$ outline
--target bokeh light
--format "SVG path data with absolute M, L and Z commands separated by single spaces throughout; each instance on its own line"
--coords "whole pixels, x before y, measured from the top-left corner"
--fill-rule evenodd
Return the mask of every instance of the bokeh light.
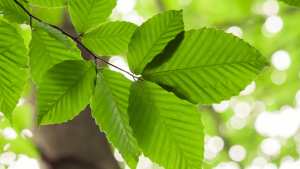
M 277 2 L 273 0 L 268 0 L 264 2 L 263 6 L 263 10 L 265 14 L 269 16 L 276 15 L 279 11 L 279 6 Z
M 229 101 L 223 101 L 219 104 L 212 104 L 213 109 L 217 112 L 220 113 L 222 113 L 226 111 L 229 107 Z
M 283 27 L 283 21 L 280 16 L 269 16 L 266 21 L 265 24 L 266 29 L 271 33 L 278 33 Z
M 289 68 L 291 64 L 291 60 L 289 55 L 286 51 L 280 50 L 276 52 L 272 55 L 272 56 L 271 60 L 273 65 L 274 65 L 276 69 L 283 71 L 284 71 Z
M 277 155 L 280 151 L 281 148 L 280 143 L 277 139 L 273 138 L 268 138 L 263 140 L 260 147 L 263 153 L 267 154 L 265 155 L 273 156 Z
M 229 155 L 232 160 L 235 161 L 239 162 L 243 160 L 244 160 L 244 159 L 246 156 L 246 152 L 245 148 L 239 145 L 234 145 L 236 146 L 232 146 L 229 151 Z

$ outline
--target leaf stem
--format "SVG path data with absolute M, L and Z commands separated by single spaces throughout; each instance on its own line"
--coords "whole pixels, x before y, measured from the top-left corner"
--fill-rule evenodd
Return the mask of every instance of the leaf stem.
M 141 81 L 143 81 L 140 78 L 129 72 L 106 61 L 99 57 L 88 49 L 86 46 L 81 43 L 78 39 L 80 36 L 79 37 L 75 37 L 67 33 L 58 27 L 54 25 L 47 23 L 48 24 L 52 27 L 56 29 L 61 31 L 64 34 L 72 39 L 79 44 L 86 50 L 95 58 L 95 63 L 97 59 L 107 64 L 124 72 L 128 74 L 134 78 L 136 78 Z M 16 0 L 14 0 L 15 3 L 23 9 L 23 11 L 27 13 L 27 14 L 30 18 L 30 25 L 32 28 L 32 18 L 33 18 L 38 21 L 44 23 L 44 22 L 33 15 L 28 11 L 25 8 L 25 7 Z

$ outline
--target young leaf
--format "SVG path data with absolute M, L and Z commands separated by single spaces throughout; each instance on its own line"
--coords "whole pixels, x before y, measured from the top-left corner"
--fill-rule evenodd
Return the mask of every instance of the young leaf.
M 30 67 L 30 74 L 33 78 L 33 80 L 37 85 L 46 72 L 46 71 L 53 67 L 54 65 L 66 60 L 82 60 L 81 55 L 81 53 L 76 46 L 76 45 L 71 39 L 67 38 L 67 39 L 71 45 L 74 52 L 73 52 L 67 48 L 64 44 L 50 37 L 49 34 L 42 30 L 37 28 L 35 28 L 32 32 L 32 38 L 29 47 L 30 48 L 29 55 L 30 59 L 29 63 Z
M 22 36 L 18 33 L 15 27 L 4 21 L 0 20 L 0 30 L 1 34 L 0 39 L 0 112 L 2 112 L 9 121 L 12 126 L 13 124 L 13 111 L 17 104 L 21 96 L 21 94 L 26 83 L 27 74 L 27 70 L 28 66 L 27 65 L 28 61 L 27 50 L 24 44 L 24 40 Z
M 0 15 L 2 14 L 4 18 L 11 22 L 16 22 L 19 24 L 29 23 L 29 17 L 20 6 L 19 6 L 12 0 L 0 0 Z M 18 0 L 19 3 L 23 5 L 23 8 L 24 6 L 26 10 L 30 11 L 30 5 L 20 0 Z
M 300 7 L 300 0 L 279 0 L 284 2 L 285 2 L 285 3 L 290 5 L 293 6 Z
M 52 8 L 56 8 L 65 7 L 67 6 L 67 0 L 26 0 L 29 1 L 30 4 L 42 7 Z
M 127 50 L 128 44 L 137 26 L 131 23 L 127 22 L 122 22 L 118 21 L 116 22 L 111 22 L 104 24 L 90 32 L 83 35 L 81 39 L 82 39 L 82 43 L 92 51 L 97 54 L 100 55 L 115 55 L 123 53 Z
M 54 38 L 58 41 L 62 42 L 65 46 L 73 52 L 74 52 L 72 45 L 72 43 L 70 43 L 74 41 L 71 41 L 70 41 L 67 36 L 63 34 L 60 30 L 57 29 L 52 27 L 46 23 L 42 23 L 37 21 L 35 22 L 34 23 L 34 29 L 37 28 L 41 29 L 48 33 L 50 37 Z
M 106 21 L 109 16 L 112 13 L 113 7 L 114 9 L 117 3 L 117 0 L 71 0 L 73 1 L 69 1 L 69 10 L 72 20 L 73 23 L 76 29 L 79 34 L 86 33 L 90 28 L 94 28 L 98 26 L 102 23 Z
M 133 82 L 130 88 L 129 104 L 128 109 L 130 127 L 131 125 L 134 137 L 137 139 L 138 144 L 143 150 L 144 155 L 150 158 L 151 160 L 167 169 L 197 169 L 202 168 L 202 164 L 204 152 L 204 127 L 201 119 L 201 115 L 198 111 L 197 106 L 178 98 L 172 93 L 166 91 L 156 84 L 145 80 L 142 82 Z
M 60 123 L 65 122 L 73 118 L 80 113 L 80 111 L 84 109 L 90 101 L 95 89 L 96 71 L 96 67 L 92 61 L 87 62 L 82 60 L 68 60 L 61 63 L 55 65 L 50 69 L 47 72 L 43 77 L 39 84 L 37 91 L 37 103 L 38 113 L 37 122 L 38 128 L 42 124 L 49 124 Z
M 184 30 L 184 26 L 182 14 L 182 10 L 178 11 L 169 11 L 163 12 L 155 16 L 147 21 L 137 28 L 134 34 L 131 39 L 128 49 L 128 53 L 127 56 L 130 70 L 135 74 L 140 75 L 147 64 L 152 61 L 153 58 L 163 50 L 170 40 L 174 39 L 178 33 Z
M 230 34 L 211 28 L 203 28 L 198 30 L 192 30 L 178 35 L 175 40 L 170 42 L 163 52 L 156 57 L 152 62 L 147 65 L 142 74 L 145 79 L 155 82 L 163 86 L 167 85 L 168 90 L 172 91 L 179 97 L 187 100 L 195 104 L 201 103 L 209 105 L 213 103 L 219 103 L 223 100 L 228 100 L 233 96 L 237 95 L 259 75 L 265 67 L 271 65 L 265 57 L 261 55 L 259 51 L 241 39 Z
M 131 82 L 130 80 L 120 73 L 112 71 L 106 68 L 99 68 L 97 75 L 96 89 L 91 101 L 92 115 L 96 119 L 96 123 L 100 126 L 101 131 L 106 132 L 108 139 L 119 151 L 127 163 L 130 168 L 136 168 L 141 151 L 137 144 L 136 140 L 132 135 L 132 130 L 129 124 L 129 118 L 127 112 L 129 93 Z

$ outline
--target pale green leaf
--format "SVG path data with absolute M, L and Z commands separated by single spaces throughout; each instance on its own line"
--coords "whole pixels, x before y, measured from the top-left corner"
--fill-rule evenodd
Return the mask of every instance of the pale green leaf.
M 34 21 L 34 26 L 32 27 L 37 28 L 38 28 L 43 30 L 48 33 L 50 37 L 54 38 L 58 41 L 62 42 L 65 46 L 73 52 L 74 52 L 71 41 L 69 40 L 67 36 L 63 34 L 60 30 L 56 30 L 58 29 L 52 27 L 48 24 L 47 23 L 43 23 L 36 21 L 35 23 Z
M 148 20 L 139 27 L 136 30 L 132 37 L 128 48 L 128 52 L 127 56 L 130 70 L 135 74 L 140 75 L 147 64 L 152 61 L 152 59 L 164 49 L 168 43 L 170 41 L 175 38 L 177 34 L 184 30 L 184 25 L 183 21 L 182 10 L 178 11 L 173 11 L 169 11 L 163 12 L 155 16 Z
M 95 119 L 97 124 L 100 125 L 101 131 L 106 132 L 108 139 L 119 151 L 127 163 L 130 168 L 136 168 L 141 151 L 137 144 L 136 140 L 132 135 L 132 130 L 129 124 L 129 118 L 127 112 L 129 93 L 131 82 L 130 80 L 120 73 L 110 70 L 106 68 L 99 68 L 97 75 L 96 89 L 91 101 L 92 115 Z
M 66 7 L 68 2 L 66 1 L 68 0 L 27 0 L 30 4 L 42 7 L 53 8 Z
M 167 169 L 201 169 L 204 152 L 204 126 L 201 119 L 202 117 L 198 111 L 198 107 L 184 100 L 179 99 L 172 93 L 166 91 L 156 84 L 145 80 L 142 82 L 133 82 L 130 89 L 128 112 L 129 116 L 129 123 L 132 128 L 134 137 L 137 139 L 138 144 L 143 150 L 143 154 L 154 162 Z
M 46 72 L 48 70 L 54 66 L 54 65 L 66 60 L 82 60 L 81 55 L 81 53 L 76 46 L 76 45 L 71 39 L 67 38 L 72 47 L 74 52 L 73 52 L 67 48 L 64 44 L 49 36 L 49 34 L 42 30 L 37 28 L 35 28 L 32 32 L 32 38 L 29 47 L 30 48 L 29 55 L 30 59 L 29 63 L 30 67 L 30 74 L 33 78 L 33 80 L 37 85 L 42 78 L 42 77 Z
M 116 22 L 111 22 L 104 24 L 90 32 L 83 35 L 81 39 L 82 39 L 83 44 L 90 49 L 90 50 L 99 55 L 115 55 L 123 53 L 127 51 L 128 44 L 137 26 L 131 23 L 127 22 L 122 22 L 118 21 Z
M 89 104 L 91 98 L 94 92 L 95 87 L 96 73 L 96 67 L 92 61 L 87 62 L 82 60 L 68 60 L 61 63 L 55 65 L 50 69 L 47 72 L 43 77 L 39 84 L 37 91 L 37 106 L 38 110 L 37 125 L 43 124 L 47 124 L 62 123 L 74 118 L 77 115 Z
M 22 8 L 16 4 L 13 0 L 0 0 L 0 15 L 2 14 L 4 18 L 11 22 L 16 22 L 19 24 L 29 24 L 29 19 L 30 19 L 28 15 L 24 12 Z M 29 4 L 26 3 L 21 0 L 18 0 L 19 3 L 22 4 L 27 11 L 30 11 L 30 7 Z
M 282 1 L 289 5 L 293 6 L 300 7 L 300 0 L 279 0 Z
M 0 79 L 0 113 L 1 111 L 13 126 L 13 111 L 17 104 L 21 96 L 21 94 L 26 83 L 28 63 L 28 52 L 24 44 L 24 40 L 22 36 L 18 33 L 14 26 L 11 25 L 0 19 Z
M 69 11 L 72 19 L 72 23 L 73 23 L 78 33 L 81 34 L 85 33 L 91 28 L 95 28 L 107 20 L 107 19 L 112 12 L 113 8 L 115 8 L 116 4 L 117 4 L 117 0 L 72 0 L 70 1 L 69 2 Z
M 142 74 L 145 79 L 155 82 L 163 86 L 167 84 L 167 89 L 174 92 L 178 97 L 188 100 L 196 104 L 200 103 L 209 105 L 213 103 L 219 103 L 223 100 L 228 100 L 233 96 L 239 95 L 242 90 L 260 75 L 264 68 L 270 65 L 269 61 L 255 48 L 251 46 L 243 40 L 230 34 L 224 32 L 213 28 L 204 28 L 197 30 L 192 30 L 178 35 L 174 41 L 171 41 L 162 53 L 155 57 L 153 61 L 147 65 Z

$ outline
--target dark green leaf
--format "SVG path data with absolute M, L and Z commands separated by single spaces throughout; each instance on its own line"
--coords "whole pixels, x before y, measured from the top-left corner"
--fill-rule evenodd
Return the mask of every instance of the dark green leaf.
M 129 124 L 129 118 L 127 112 L 129 93 L 131 82 L 130 80 L 120 73 L 112 71 L 106 68 L 101 68 L 98 70 L 97 79 L 95 93 L 91 100 L 92 116 L 96 119 L 96 123 L 100 126 L 101 131 L 106 132 L 109 141 L 113 143 L 114 145 L 119 151 L 125 160 L 130 168 L 136 168 L 141 151 L 137 145 L 136 141 L 132 135 L 132 130 Z
M 69 10 L 72 20 L 73 23 L 78 33 L 81 34 L 85 33 L 91 28 L 95 28 L 107 20 L 107 19 L 112 12 L 113 8 L 115 8 L 116 4 L 117 4 L 117 0 L 73 0 L 69 2 Z
M 90 50 L 99 55 L 115 55 L 123 53 L 127 51 L 128 44 L 137 26 L 131 23 L 127 22 L 122 22 L 118 21 L 116 22 L 111 22 L 102 25 L 91 32 L 87 33 L 82 36 L 82 40 L 83 44 L 87 46 Z
M 170 40 L 174 39 L 178 33 L 184 30 L 184 26 L 182 14 L 182 10 L 178 11 L 167 11 L 159 14 L 150 19 L 137 28 L 134 34 L 131 39 L 128 49 L 128 53 L 127 55 L 130 71 L 136 74 L 140 75 L 147 64 L 152 61 L 153 58 L 163 50 Z
M 90 101 L 95 89 L 96 71 L 96 67 L 92 61 L 87 62 L 82 60 L 69 60 L 55 65 L 50 69 L 47 72 L 43 77 L 39 84 L 37 91 L 37 103 L 38 113 L 37 122 L 38 128 L 42 124 L 49 124 L 60 123 L 65 122 L 73 118 L 80 113 L 80 111 L 84 109 Z
M 156 84 L 145 80 L 142 82 L 133 82 L 130 89 L 128 112 L 130 119 L 129 123 L 133 130 L 133 135 L 137 140 L 138 144 L 143 150 L 144 155 L 150 158 L 154 162 L 167 169 L 200 169 L 202 165 L 204 150 L 204 127 L 201 119 L 201 115 L 198 111 L 197 106 L 192 104 L 187 101 L 179 99 L 172 93 L 166 91 Z
M 13 126 L 13 111 L 17 104 L 21 96 L 21 94 L 26 83 L 28 63 L 28 58 L 27 54 L 28 52 L 24 44 L 24 40 L 22 36 L 18 33 L 14 26 L 11 25 L 0 19 L 0 79 L 0 113 L 1 111 Z
M 29 16 L 25 13 L 21 7 L 16 4 L 13 0 L 0 0 L 0 15 L 2 14 L 4 18 L 11 22 L 16 22 L 19 24 L 29 23 Z M 19 0 L 18 2 L 24 6 L 26 10 L 30 11 L 30 5 L 24 2 Z
M 256 49 L 241 39 L 230 34 L 211 28 L 204 28 L 197 30 L 192 30 L 178 35 L 175 40 L 170 42 L 163 52 L 156 57 L 152 62 L 148 64 L 142 74 L 145 79 L 155 82 L 165 87 L 176 94 L 180 98 L 188 100 L 195 104 L 201 103 L 209 105 L 213 103 L 219 103 L 223 100 L 228 100 L 233 96 L 239 95 L 242 90 L 260 75 L 264 68 L 270 65 L 269 61 Z
M 48 70 L 54 66 L 54 65 L 66 60 L 82 60 L 80 52 L 77 48 L 75 43 L 70 39 L 68 38 L 66 39 L 71 45 L 74 52 L 73 52 L 67 48 L 64 44 L 49 36 L 49 34 L 42 30 L 37 28 L 35 28 L 32 32 L 32 39 L 29 46 L 30 50 L 29 54 L 30 60 L 29 64 L 30 66 L 30 74 L 33 78 L 33 80 L 37 85 L 42 78 L 42 77 L 46 72 Z
M 300 0 L 279 0 L 284 2 L 285 2 L 285 3 L 290 5 L 293 6 L 300 7 Z

